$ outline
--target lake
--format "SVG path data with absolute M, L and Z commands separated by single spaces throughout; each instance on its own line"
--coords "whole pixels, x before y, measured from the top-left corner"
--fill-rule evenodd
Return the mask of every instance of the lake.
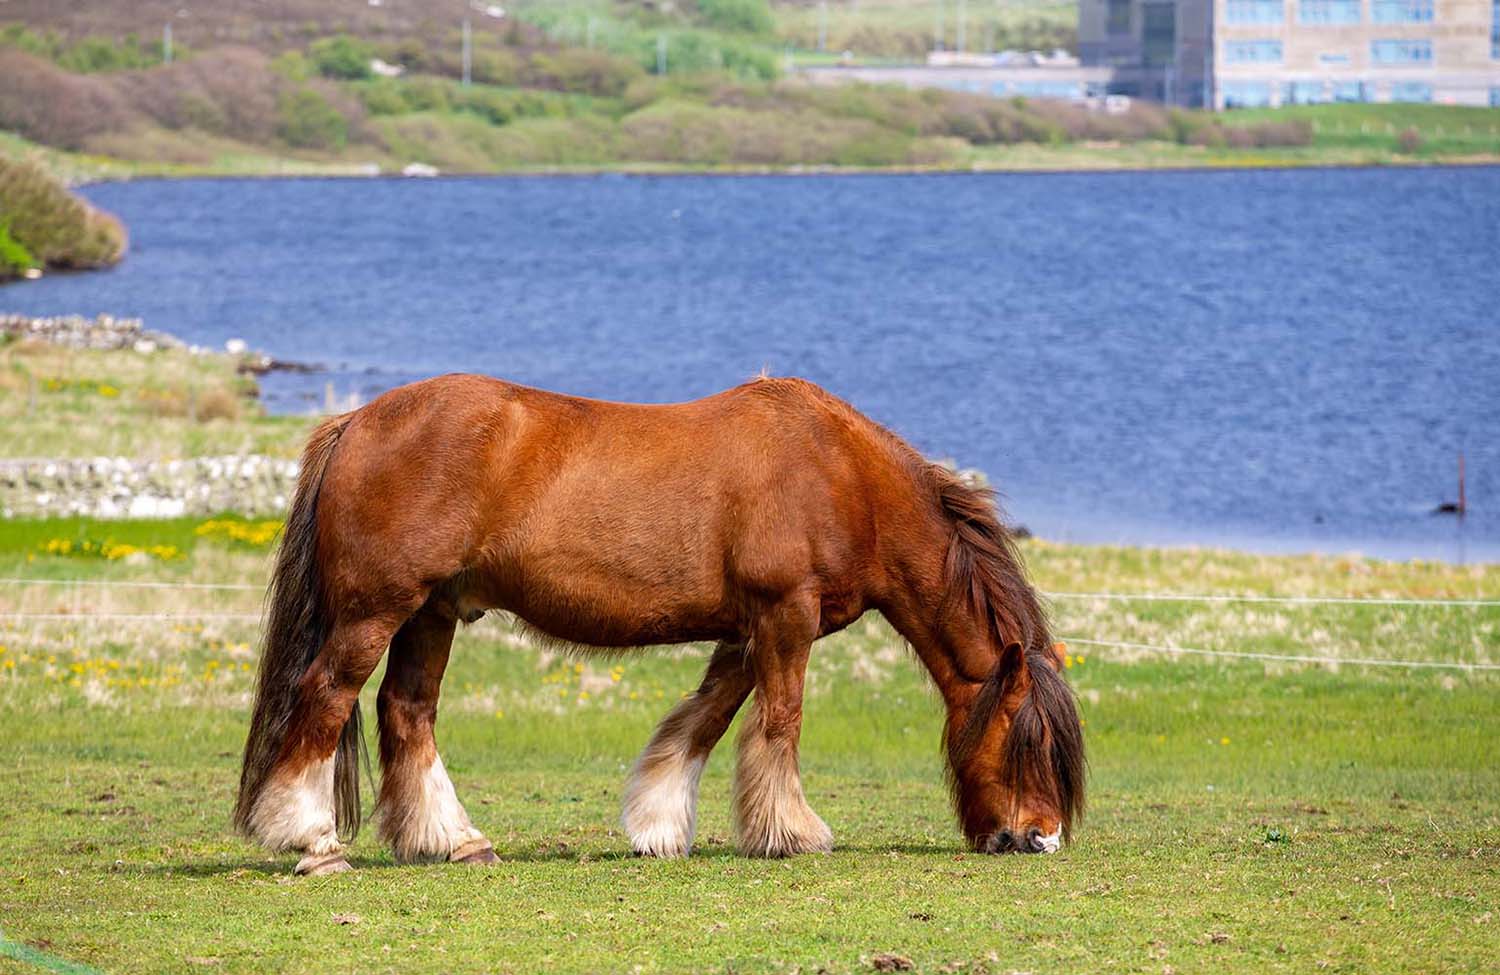
M 417 180 L 144 181 L 86 187 L 85 195 L 124 218 L 133 236 L 130 256 L 112 272 L 53 276 L 0 290 L 0 311 L 143 316 L 147 326 L 212 346 L 236 336 L 279 358 L 321 364 L 324 373 L 270 375 L 263 385 L 272 409 L 303 412 L 321 404 L 326 382 L 365 398 L 412 379 L 462 369 L 593 397 L 662 402 L 698 397 L 765 371 L 813 378 L 905 436 L 924 452 L 988 471 L 1015 520 L 1054 540 L 1225 545 L 1268 551 L 1318 550 L 1470 561 L 1500 559 L 1500 169 L 1459 169 L 922 176 L 505 178 Z M 1455 497 L 1459 452 L 1467 455 L 1469 516 L 1463 521 L 1430 513 Z

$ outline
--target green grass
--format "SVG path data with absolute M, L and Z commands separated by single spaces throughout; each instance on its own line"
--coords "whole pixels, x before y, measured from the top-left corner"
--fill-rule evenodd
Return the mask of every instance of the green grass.
M 255 397 L 256 385 L 250 377 L 238 375 L 233 357 L 165 349 L 146 354 L 73 349 L 35 342 L 0 340 L 0 458 L 124 456 L 141 459 L 172 459 L 242 453 L 294 456 L 313 420 L 306 417 L 266 415 Z
M 875 953 L 903 955 L 923 971 L 1475 972 L 1493 962 L 1500 877 L 1500 768 L 1495 761 L 1500 681 L 1494 674 L 1208 661 L 1075 649 L 1068 675 L 1079 695 L 1092 762 L 1091 807 L 1074 844 L 1057 856 L 985 858 L 966 853 L 951 819 L 937 749 L 942 709 L 916 664 L 884 624 L 872 616 L 817 645 L 811 666 L 802 759 L 808 798 L 835 830 L 836 852 L 781 862 L 748 861 L 734 854 L 727 816 L 732 737 L 705 773 L 697 854 L 679 863 L 633 860 L 615 822 L 626 769 L 662 712 L 697 680 L 703 647 L 576 661 L 537 646 L 504 622 L 487 620 L 461 633 L 445 685 L 439 739 L 462 798 L 503 859 L 496 868 L 396 867 L 367 829 L 354 848 L 355 874 L 294 881 L 289 857 L 269 857 L 231 836 L 227 823 L 250 685 L 255 625 L 221 618 L 147 623 L 0 621 L 0 730 L 7 781 L 0 817 L 0 928 L 9 938 L 111 972 L 201 969 L 216 971 L 869 971 Z M 1249 650 L 1495 662 L 1500 610 L 1057 602 L 1058 630 L 1071 635 Z M 1196 591 L 1495 597 L 1497 567 L 1029 544 L 1024 548 L 1039 584 L 1050 590 Z M 261 582 L 269 551 L 198 535 L 195 522 L 108 524 L 73 520 L 0 523 L 0 576 Z M 0 586 L 0 612 L 255 612 L 258 593 Z M 144 566 L 36 554 L 50 538 L 105 535 L 181 546 L 186 559 Z
M 1385 156 L 1399 155 L 1398 136 L 1405 130 L 1414 130 L 1422 140 L 1416 152 L 1407 155 L 1420 159 L 1481 155 L 1493 158 L 1500 155 L 1500 111 L 1492 108 L 1419 104 L 1346 104 L 1291 106 L 1274 109 L 1237 110 L 1224 115 L 1227 125 L 1245 121 L 1307 120 L 1314 125 L 1314 148 L 1320 151 L 1359 151 Z

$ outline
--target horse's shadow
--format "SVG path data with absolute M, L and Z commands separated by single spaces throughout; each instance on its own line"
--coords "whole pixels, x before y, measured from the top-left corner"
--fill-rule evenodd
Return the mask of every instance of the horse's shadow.
M 141 867 L 137 871 L 155 875 L 172 875 L 192 877 L 212 877 L 243 873 L 267 878 L 290 875 L 291 860 L 240 859 L 236 860 L 178 864 L 152 864 Z M 500 860 L 487 869 L 497 869 L 509 864 L 592 863 L 615 863 L 645 862 L 651 859 L 627 850 L 598 851 L 545 849 L 496 851 Z M 956 845 L 932 843 L 865 843 L 834 846 L 833 857 L 840 854 L 967 857 L 980 855 Z M 720 862 L 755 862 L 730 845 L 715 844 L 694 849 L 690 860 Z M 413 865 L 401 864 L 386 856 L 373 855 L 363 856 L 356 855 L 348 859 L 356 871 L 369 873 L 413 869 Z M 445 866 L 482 873 L 486 867 L 437 863 L 428 866 Z

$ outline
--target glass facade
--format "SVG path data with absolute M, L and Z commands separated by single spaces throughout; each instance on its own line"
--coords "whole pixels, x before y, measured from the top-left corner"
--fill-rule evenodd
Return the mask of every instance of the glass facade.
M 1363 82 L 1335 82 L 1332 89 L 1332 99 L 1336 102 L 1364 102 L 1369 100 L 1369 91 Z
M 1377 40 L 1371 42 L 1371 57 L 1376 64 L 1391 65 L 1399 65 L 1403 64 L 1422 65 L 1430 64 L 1434 61 L 1431 40 L 1401 40 Z
M 1280 63 L 1283 59 L 1283 43 L 1276 40 L 1253 40 L 1251 41 L 1226 41 L 1224 49 L 1224 56 L 1226 63 L 1236 64 L 1253 63 Z
M 1112 35 L 1127 34 L 1131 32 L 1131 0 L 1108 0 L 1106 27 L 1107 33 Z
M 1225 108 L 1250 107 L 1263 107 L 1271 105 L 1272 85 L 1267 82 L 1241 81 L 1223 82 L 1221 89 Z
M 1500 59 L 1500 0 L 1493 0 L 1492 7 L 1491 42 L 1491 59 Z
M 1153 2 L 1144 5 L 1143 44 L 1143 61 L 1150 66 L 1160 66 L 1172 63 L 1175 57 L 1176 35 L 1176 2 Z
M 1299 0 L 1298 22 L 1302 24 L 1321 25 L 1356 24 L 1361 23 L 1361 0 Z
M 1372 20 L 1377 23 L 1431 23 L 1434 19 L 1434 0 L 1371 0 Z
M 1284 21 L 1285 0 L 1227 0 L 1226 19 L 1229 24 L 1278 24 Z M 1500 5 L 1500 0 L 1495 1 Z
M 1296 81 L 1285 83 L 1283 87 L 1282 104 L 1315 104 L 1327 102 L 1330 98 L 1323 83 L 1316 81 Z
M 1391 102 L 1432 102 L 1432 85 L 1419 82 L 1401 82 L 1391 85 L 1390 98 Z

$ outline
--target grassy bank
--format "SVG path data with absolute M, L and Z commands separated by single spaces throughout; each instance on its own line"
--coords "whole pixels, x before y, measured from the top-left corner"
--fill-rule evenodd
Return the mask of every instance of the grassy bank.
M 0 622 L 0 734 L 7 742 L 11 784 L 0 817 L 0 929 L 10 938 L 113 973 L 187 968 L 397 971 L 870 971 L 878 953 L 907 958 L 919 971 L 1475 971 L 1489 964 L 1500 875 L 1500 774 L 1493 760 L 1499 686 L 1492 675 L 1191 660 L 1075 648 L 1068 674 L 1080 697 L 1092 760 L 1091 811 L 1075 845 L 1051 858 L 981 858 L 965 853 L 951 820 L 937 752 L 941 707 L 898 639 L 873 617 L 819 644 L 813 656 L 802 762 L 810 800 L 836 831 L 836 852 L 787 862 L 747 861 L 733 854 L 727 817 L 732 734 L 705 773 L 698 854 L 682 863 L 633 860 L 614 822 L 626 768 L 657 718 L 698 676 L 704 647 L 606 660 L 562 658 L 501 621 L 484 621 L 461 634 L 445 685 L 440 739 L 461 796 L 503 857 L 497 868 L 396 867 L 367 831 L 355 847 L 356 874 L 294 883 L 288 858 L 267 857 L 232 838 L 226 824 L 251 677 L 255 624 L 225 617 L 168 621 Z M 1057 600 L 1061 632 L 1253 650 L 1476 661 L 1494 654 L 1500 610 L 1137 604 Z M 1028 544 L 1025 555 L 1045 588 L 1460 596 L 1496 593 L 1494 569 Z M 190 521 L 108 524 L 73 520 L 0 524 L 0 574 L 46 578 L 261 583 L 266 566 L 265 534 Z M 259 593 L 29 586 L 0 588 L 0 612 L 256 613 Z M 120 544 L 168 548 L 165 561 L 46 554 L 56 539 L 112 537 Z
M 0 333 L 0 458 L 125 456 L 134 459 L 172 459 L 246 453 L 295 456 L 310 418 L 267 415 L 256 398 L 257 388 L 253 378 L 240 373 L 238 359 L 225 355 L 192 353 L 184 349 L 156 349 L 148 353 L 67 348 L 33 340 L 13 340 Z

